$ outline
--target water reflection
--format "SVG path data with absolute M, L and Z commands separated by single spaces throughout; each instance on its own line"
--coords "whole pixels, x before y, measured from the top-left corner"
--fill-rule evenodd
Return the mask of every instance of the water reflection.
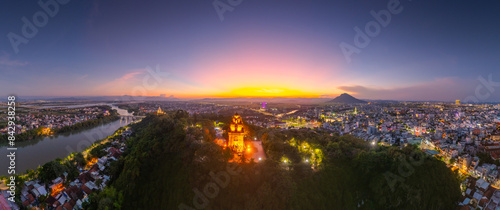
M 120 109 L 112 104 L 112 109 L 116 109 L 120 115 L 120 119 L 115 121 L 98 126 L 91 129 L 82 129 L 43 138 L 40 138 L 22 142 L 16 142 L 16 146 L 18 149 L 16 153 L 16 173 L 24 172 L 28 169 L 33 169 L 57 158 L 63 158 L 74 152 L 80 152 L 98 140 L 106 137 L 114 133 L 118 129 L 139 119 L 139 117 L 135 117 L 126 110 Z M 6 157 L 9 153 L 5 146 L 0 147 L 0 175 L 7 175 L 7 170 L 9 165 L 9 161 Z

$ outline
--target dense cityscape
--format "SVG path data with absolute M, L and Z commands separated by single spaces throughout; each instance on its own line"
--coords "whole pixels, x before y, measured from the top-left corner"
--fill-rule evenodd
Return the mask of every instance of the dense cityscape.
M 428 156 L 445 163 L 449 169 L 456 172 L 460 180 L 461 198 L 455 202 L 458 207 L 493 209 L 500 205 L 500 105 L 484 104 L 461 104 L 458 100 L 454 103 L 436 102 L 380 102 L 342 103 L 301 104 L 254 102 L 211 102 L 187 101 L 161 102 L 117 103 L 116 106 L 134 116 L 161 115 L 183 109 L 195 121 L 206 118 L 214 120 L 209 133 L 213 133 L 212 137 L 205 137 L 204 141 L 212 141 L 222 148 L 235 147 L 227 135 L 231 132 L 225 120 L 238 112 L 247 126 L 284 132 L 290 130 L 319 132 L 339 136 L 350 135 L 363 140 L 371 147 L 390 147 L 403 148 L 413 145 Z M 94 142 L 92 146 L 80 152 L 72 154 L 19 174 L 23 182 L 19 184 L 20 193 L 15 202 L 8 199 L 9 187 L 3 189 L 0 201 L 4 208 L 19 209 L 33 207 L 60 209 L 86 209 L 92 204 L 92 194 L 115 193 L 113 188 L 105 188 L 110 180 L 116 179 L 116 164 L 127 147 L 126 141 L 133 132 L 132 126 L 125 126 L 104 139 Z M 72 108 L 63 108 L 59 107 L 36 109 L 27 104 L 24 112 L 16 117 L 19 123 L 17 135 L 39 129 L 56 129 L 105 117 L 116 111 L 105 105 L 87 107 Z M 249 149 L 241 154 L 248 160 L 260 162 L 269 157 L 269 148 L 262 147 L 261 137 L 255 133 L 245 133 L 240 147 Z M 313 171 L 320 169 L 321 159 L 313 144 L 309 142 L 300 145 L 302 159 L 308 163 Z M 189 126 L 206 129 L 208 124 L 198 123 Z M 292 159 L 285 155 L 279 159 L 285 164 Z M 294 146 L 299 143 L 292 139 L 285 143 Z M 240 156 L 235 156 L 233 161 L 243 161 Z M 49 136 L 58 134 L 48 132 L 41 135 Z M 2 128 L 2 135 L 6 135 L 7 128 Z

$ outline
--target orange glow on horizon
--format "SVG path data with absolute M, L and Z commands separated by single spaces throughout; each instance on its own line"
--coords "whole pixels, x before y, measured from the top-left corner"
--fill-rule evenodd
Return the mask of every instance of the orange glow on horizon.
M 327 95 L 330 97 L 335 97 L 343 93 L 346 93 L 346 91 L 338 90 L 336 89 L 327 93 L 318 93 L 308 92 L 278 87 L 246 87 L 242 88 L 236 88 L 228 91 L 210 94 L 192 94 L 179 92 L 163 91 L 157 91 L 149 93 L 145 96 L 149 97 L 157 97 L 161 94 L 166 93 L 173 95 L 176 98 L 186 98 L 184 99 L 193 98 L 234 98 L 238 97 L 249 98 L 273 98 L 277 97 L 286 98 L 319 98 Z M 125 94 L 115 94 L 118 95 L 127 95 Z M 143 96 L 145 95 L 133 95 L 136 96 Z M 350 95 L 356 95 L 355 93 Z
M 307 93 L 301 91 L 288 89 L 286 88 L 265 88 L 251 87 L 248 87 L 244 88 L 240 88 L 234 89 L 227 93 L 222 93 L 215 96 L 222 97 L 265 97 L 263 98 L 270 97 L 304 97 L 308 98 L 319 97 L 319 94 Z
M 104 86 L 97 88 L 96 91 L 106 90 L 108 95 L 157 96 L 161 94 L 172 95 L 177 98 L 217 98 L 254 97 L 271 98 L 275 97 L 292 98 L 318 98 L 328 96 L 337 96 L 344 92 L 337 88 L 349 81 L 342 72 L 344 71 L 343 60 L 339 61 L 333 58 L 326 53 L 322 56 L 315 56 L 310 54 L 307 49 L 329 52 L 323 45 L 313 46 L 292 40 L 270 41 L 258 36 L 252 36 L 251 38 L 229 43 L 224 48 L 217 51 L 206 51 L 192 58 L 191 65 L 181 70 L 160 69 L 171 74 L 167 77 L 162 79 L 161 83 L 153 79 L 142 69 L 129 70 L 126 74 L 117 76 L 117 78 Z

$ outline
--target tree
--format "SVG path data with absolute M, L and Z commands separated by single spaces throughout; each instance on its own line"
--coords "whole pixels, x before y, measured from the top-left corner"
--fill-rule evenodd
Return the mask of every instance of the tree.
M 241 162 L 236 165 L 240 169 L 237 175 L 230 175 L 227 184 L 219 180 L 217 194 L 211 197 L 206 209 L 393 209 L 454 209 L 460 196 L 458 176 L 437 159 L 426 155 L 413 145 L 402 149 L 395 147 L 373 147 L 363 140 L 350 135 L 340 136 L 319 130 L 304 129 L 288 131 L 277 129 L 256 129 L 255 136 L 261 136 L 267 159 L 256 163 Z M 111 174 L 112 179 L 103 192 L 89 198 L 91 202 L 85 204 L 85 209 L 96 209 L 100 206 L 112 206 L 109 208 L 138 209 L 177 209 L 180 203 L 192 204 L 196 189 L 203 191 L 208 183 L 215 183 L 214 174 L 224 174 L 229 161 L 235 155 L 228 149 L 224 150 L 209 140 L 200 142 L 198 137 L 203 135 L 208 136 L 213 128 L 213 122 L 208 117 L 216 119 L 221 116 L 211 115 L 197 120 L 203 126 L 194 128 L 189 127 L 190 117 L 178 112 L 170 112 L 162 116 L 149 115 L 140 122 L 132 126 L 137 135 L 127 141 L 127 149 L 121 159 L 113 163 L 104 173 Z M 319 164 L 312 170 L 313 158 Z M 285 168 L 281 158 L 288 160 Z
M 103 180 L 102 179 L 99 179 L 95 180 L 95 182 L 96 186 L 101 187 L 101 186 L 103 182 Z
M 73 163 L 79 166 L 85 166 L 86 162 L 86 161 L 82 153 L 80 152 L 81 153 L 76 153 L 73 158 Z
M 39 172 L 38 177 L 42 182 L 47 183 L 60 176 L 66 171 L 66 167 L 59 162 L 61 161 L 52 161 L 45 164 L 41 167 Z
M 118 191 L 113 187 L 105 187 L 102 192 L 98 193 L 91 194 L 89 198 L 88 202 L 83 203 L 82 206 L 84 209 L 93 210 L 117 210 L 122 209 L 123 197 L 122 193 Z
M 45 208 L 46 206 L 45 199 L 46 201 L 47 196 L 45 195 L 40 195 L 38 198 L 38 200 L 40 204 L 40 205 L 41 208 Z
M 451 158 L 449 162 L 452 166 L 454 163 L 456 163 L 456 159 L 455 158 Z
M 490 154 L 488 153 L 483 152 L 479 152 L 478 154 L 477 152 L 477 157 L 479 157 L 480 161 L 483 163 L 493 164 L 495 163 Z

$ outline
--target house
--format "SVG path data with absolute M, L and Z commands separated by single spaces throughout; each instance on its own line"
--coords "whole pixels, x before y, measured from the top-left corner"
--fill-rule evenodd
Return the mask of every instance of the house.
M 4 195 L 4 193 L 3 190 L 0 196 L 0 209 L 5 210 L 11 210 L 11 208 L 8 202 L 5 198 Z
M 496 208 L 500 203 L 500 190 L 495 190 L 492 196 L 491 195 L 490 201 L 487 206 L 486 209 L 496 209 Z
M 119 149 L 112 147 L 108 149 L 108 152 L 109 156 L 113 157 L 117 159 L 121 156 L 122 152 Z
M 479 179 L 476 183 L 476 187 L 483 192 L 485 192 L 488 188 L 491 185 L 483 179 Z
M 104 157 L 99 158 L 97 162 L 98 164 L 103 165 L 107 162 L 108 158 L 106 156 L 102 156 Z
M 492 140 L 496 141 L 500 141 L 500 135 L 493 135 L 491 136 Z
M 29 194 L 28 197 L 29 204 L 33 204 L 31 203 L 35 202 L 35 199 L 33 195 L 31 194 Z
M 429 155 L 432 156 L 439 154 L 439 152 L 435 150 L 425 149 L 424 152 Z
M 24 207 L 28 207 L 35 202 L 35 199 L 33 195 L 31 194 L 29 194 L 25 197 L 27 198 L 26 200 L 22 202 L 22 204 Z
M 483 197 L 480 201 L 479 200 L 478 207 L 482 207 L 480 208 L 483 209 L 487 206 L 488 202 L 489 202 L 487 198 Z
M 458 209 L 461 210 L 471 210 L 471 207 L 468 205 L 464 205 L 466 206 L 462 206 Z
M 84 184 L 89 181 L 95 181 L 88 172 L 87 172 L 80 174 L 78 178 L 79 181 Z
M 472 170 L 476 168 L 478 166 L 479 162 L 479 158 L 478 157 L 474 157 L 471 162 L 471 165 L 470 166 Z
M 83 198 L 84 196 L 82 191 L 76 186 L 72 186 L 72 187 L 66 189 L 65 192 L 65 193 L 69 200 L 70 199 L 77 200 Z
M 474 202 L 479 203 L 479 202 L 482 198 L 483 196 L 483 192 L 479 191 L 478 191 L 474 193 L 473 198 Z
M 57 201 L 60 203 L 58 204 L 63 204 L 67 202 L 67 197 L 63 195 L 61 195 Z
M 48 193 L 45 188 L 45 187 L 37 183 L 38 184 L 35 184 L 33 185 L 35 189 L 33 190 L 36 190 L 38 193 L 37 198 L 40 195 L 47 195 Z
M 274 121 L 273 123 L 275 128 L 276 127 L 282 128 L 286 127 L 286 122 L 279 121 Z
M 22 204 L 24 207 L 28 207 L 30 205 L 29 200 L 26 200 L 22 202 Z
M 70 202 L 66 202 L 63 206 L 63 210 L 73 210 L 73 205 L 70 204 Z
M 468 188 L 465 193 L 467 194 L 465 195 L 472 196 L 471 192 L 472 194 L 472 190 Z
M 60 177 L 57 178 L 53 180 L 52 181 L 53 184 L 56 184 L 64 182 L 62 181 L 64 180 Z
M 123 132 L 122 135 L 124 137 L 130 136 L 132 133 L 132 131 L 131 130 L 127 130 Z
M 470 203 L 471 199 L 466 197 L 461 204 L 462 205 L 468 205 Z
M 53 206 L 54 204 L 57 200 L 52 196 L 48 196 L 46 200 L 45 201 L 48 207 L 49 206 Z
M 54 196 L 55 196 L 60 192 L 65 189 L 62 182 L 54 184 L 49 187 L 51 190 L 51 195 Z
M 82 191 L 86 193 L 85 194 L 89 195 L 90 194 L 92 193 L 92 190 L 88 187 L 86 185 L 82 185 L 81 188 Z

